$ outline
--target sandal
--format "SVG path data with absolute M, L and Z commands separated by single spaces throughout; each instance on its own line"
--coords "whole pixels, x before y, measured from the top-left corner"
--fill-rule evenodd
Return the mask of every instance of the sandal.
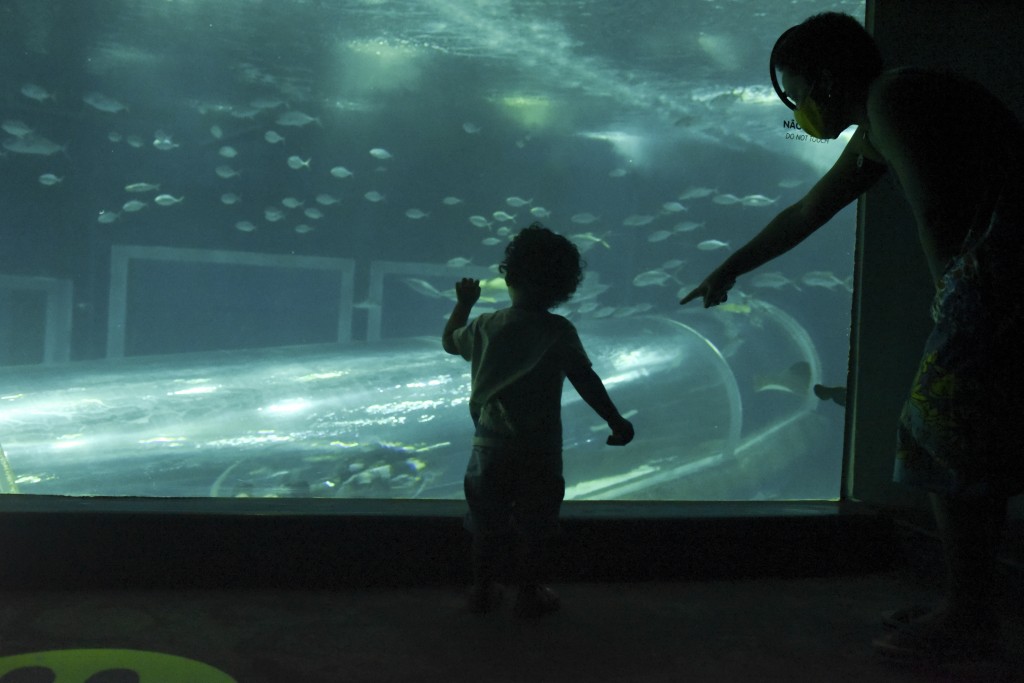
M 476 614 L 482 614 L 494 611 L 500 606 L 503 596 L 503 592 L 500 586 L 495 583 L 489 583 L 485 584 L 474 584 L 470 590 L 467 599 L 467 605 L 470 612 Z
M 919 620 L 911 622 L 874 640 L 873 645 L 876 651 L 889 658 L 906 662 L 916 662 L 934 664 L 984 663 L 999 660 L 1002 654 L 998 629 L 962 630 L 935 625 L 934 621 Z
M 550 588 L 545 586 L 536 585 L 521 587 L 514 606 L 514 612 L 516 616 L 529 618 L 538 617 L 556 611 L 560 608 L 560 600 L 557 594 Z
M 901 628 L 931 613 L 933 608 L 921 605 L 911 605 L 911 606 L 899 609 L 891 610 L 882 613 L 882 624 L 887 629 L 896 629 Z

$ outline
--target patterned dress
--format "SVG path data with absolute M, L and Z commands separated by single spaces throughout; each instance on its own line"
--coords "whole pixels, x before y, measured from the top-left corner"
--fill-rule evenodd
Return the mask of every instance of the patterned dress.
M 961 251 L 946 269 L 931 307 L 934 324 L 899 422 L 894 480 L 945 495 L 963 497 L 1013 496 L 1024 490 L 1024 285 L 1024 183 L 1016 182 L 1006 185 L 985 229 L 968 234 Z

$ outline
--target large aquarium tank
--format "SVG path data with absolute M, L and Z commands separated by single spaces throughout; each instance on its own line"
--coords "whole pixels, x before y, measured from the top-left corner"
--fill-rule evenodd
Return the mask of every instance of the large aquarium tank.
M 0 5 L 0 169 L 0 493 L 84 496 L 364 498 L 459 498 L 470 447 L 469 364 L 442 351 L 439 339 L 460 277 L 480 278 L 484 292 L 475 314 L 509 305 L 498 267 L 506 243 L 534 220 L 573 240 L 587 261 L 586 278 L 573 300 L 556 310 L 575 323 L 597 371 L 638 435 L 627 448 L 606 447 L 607 428 L 567 383 L 562 400 L 567 500 L 778 500 L 839 498 L 842 467 L 855 240 L 855 209 L 847 208 L 799 248 L 739 280 L 726 305 L 708 310 L 678 300 L 782 209 L 800 198 L 835 160 L 845 142 L 810 139 L 797 128 L 769 85 L 768 54 L 780 33 L 814 13 L 836 9 L 863 18 L 864 0 L 646 0 L 11 0 Z

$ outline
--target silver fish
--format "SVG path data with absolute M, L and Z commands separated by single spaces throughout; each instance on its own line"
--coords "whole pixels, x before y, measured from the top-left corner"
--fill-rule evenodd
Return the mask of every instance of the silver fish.
M 410 208 L 404 213 L 408 218 L 416 220 L 429 216 L 429 214 L 417 208 Z
M 295 127 L 301 127 L 309 124 L 315 122 L 320 125 L 319 119 L 308 115 L 303 112 L 296 110 L 290 110 L 283 113 L 277 117 L 276 122 L 278 125 Z
M 728 243 L 718 240 L 713 239 L 700 242 L 697 246 L 698 249 L 704 251 L 712 251 L 729 247 Z
M 41 86 L 31 83 L 27 83 L 21 88 L 21 92 L 24 96 L 39 102 L 43 102 L 48 99 L 55 99 L 53 95 Z
M 303 160 L 297 155 L 288 156 L 287 165 L 291 168 L 297 170 L 304 168 L 309 169 L 310 167 L 311 158 Z
M 155 184 L 143 182 L 128 184 L 124 188 L 126 192 L 139 193 L 150 192 L 159 189 L 160 185 L 159 184 Z
M 777 197 L 773 199 L 763 195 L 756 194 L 752 195 L 748 195 L 742 198 L 740 202 L 745 206 L 756 207 L 765 207 L 773 204 L 779 199 Z
M 118 100 L 96 92 L 91 92 L 83 97 L 83 101 L 90 106 L 99 111 L 110 113 L 118 113 L 127 109 L 125 105 Z
M 23 154 L 49 156 L 59 152 L 66 151 L 64 147 L 44 137 L 35 135 L 27 135 L 22 137 L 14 137 L 6 139 L 3 143 L 4 148 L 14 153 Z
M 238 230 L 242 232 L 250 233 L 256 231 L 256 226 L 249 221 L 243 221 L 239 221 L 234 224 L 234 227 Z
M 452 196 L 447 196 L 442 199 L 442 203 L 448 206 L 452 206 L 460 204 L 464 201 L 458 197 Z
M 330 169 L 330 174 L 335 177 L 341 179 L 347 178 L 353 176 L 354 174 L 346 168 L 342 166 L 337 166 Z
M 751 279 L 751 283 L 754 287 L 774 289 L 780 289 L 787 286 L 793 286 L 800 290 L 793 281 L 780 272 L 774 271 L 755 274 Z
M 315 201 L 320 204 L 325 206 L 329 206 L 334 204 L 339 203 L 339 199 L 329 194 L 325 193 L 321 193 L 316 196 Z
M 741 202 L 741 198 L 729 193 L 725 193 L 723 194 L 717 194 L 711 199 L 714 203 L 722 205 L 732 205 Z
M 589 213 L 578 213 L 573 215 L 570 219 L 572 222 L 583 225 L 591 224 L 599 220 L 599 217 Z
M 174 197 L 169 194 L 160 194 L 154 198 L 154 202 L 162 206 L 171 206 L 182 202 L 185 197 Z
M 443 294 L 427 281 L 417 278 L 404 278 L 403 282 L 414 291 L 425 296 L 433 298 L 444 298 Z
M 381 160 L 386 160 L 392 158 L 392 154 L 385 149 L 381 148 L 372 148 L 369 152 L 371 156 Z
M 230 146 L 222 146 L 218 151 L 219 155 L 226 158 L 232 158 L 236 157 L 238 153 L 236 149 Z
M 313 231 L 315 228 L 307 224 L 299 224 L 294 227 L 294 231 L 298 234 L 306 234 Z
M 490 226 L 490 222 L 484 217 L 479 215 L 470 216 L 468 220 L 475 226 L 479 228 L 485 228 Z
M 668 280 L 673 279 L 670 274 L 662 270 L 652 270 L 638 274 L 633 280 L 633 285 L 638 287 L 655 286 L 663 286 Z
M 221 195 L 220 200 L 223 204 L 228 205 L 232 205 L 237 203 L 241 201 L 241 197 L 234 193 L 225 193 Z
M 492 217 L 499 221 L 505 222 L 506 221 L 511 221 L 515 220 L 516 215 L 510 215 L 503 211 L 496 211 L 492 213 Z
M 364 194 L 364 198 L 372 202 L 379 202 L 385 199 L 385 195 L 376 191 L 369 191 Z
M 22 137 L 33 134 L 33 130 L 20 120 L 6 120 L 2 123 L 2 127 L 5 132 L 16 137 Z
M 517 196 L 513 196 L 506 199 L 506 203 L 510 206 L 518 208 L 528 204 L 532 203 L 533 199 L 523 199 Z
M 130 200 L 122 206 L 123 211 L 128 212 L 136 212 L 141 210 L 147 206 L 148 203 L 137 200 Z
M 309 207 L 304 210 L 303 214 L 310 218 L 316 220 L 322 219 L 324 215 L 322 211 L 314 207 Z
M 228 165 L 220 165 L 215 170 L 216 174 L 223 179 L 228 179 L 239 176 L 241 174 L 236 171 Z
M 705 187 L 691 186 L 685 190 L 679 195 L 678 199 L 682 201 L 690 199 L 704 198 L 716 192 L 715 189 Z
M 285 138 L 273 130 L 267 130 L 264 135 L 264 139 L 269 143 L 274 144 L 285 141 Z
M 656 218 L 656 216 L 650 215 L 631 215 L 623 221 L 623 226 L 636 227 L 643 226 L 653 222 Z
M 45 173 L 39 176 L 38 181 L 42 184 L 46 186 L 52 186 L 60 183 L 64 179 L 51 173 Z

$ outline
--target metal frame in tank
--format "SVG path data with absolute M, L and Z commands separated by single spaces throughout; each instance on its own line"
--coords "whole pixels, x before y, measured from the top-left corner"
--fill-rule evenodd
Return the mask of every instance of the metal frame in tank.
M 12 292 L 21 291 L 40 291 L 45 293 L 46 299 L 43 358 L 42 363 L 67 362 L 70 358 L 73 292 L 73 286 L 70 280 L 36 276 L 0 275 L 0 297 Z M 0 307 L 5 302 L 0 299 Z
M 352 338 L 353 290 L 355 263 L 353 259 L 325 257 L 166 247 L 160 246 L 116 245 L 111 247 L 107 343 L 107 358 L 119 358 L 125 356 L 125 345 L 129 263 L 134 259 L 142 260 L 189 263 L 214 263 L 226 265 L 260 266 L 269 268 L 338 271 L 341 276 L 341 285 L 338 295 L 338 313 L 337 342 L 349 342 Z

